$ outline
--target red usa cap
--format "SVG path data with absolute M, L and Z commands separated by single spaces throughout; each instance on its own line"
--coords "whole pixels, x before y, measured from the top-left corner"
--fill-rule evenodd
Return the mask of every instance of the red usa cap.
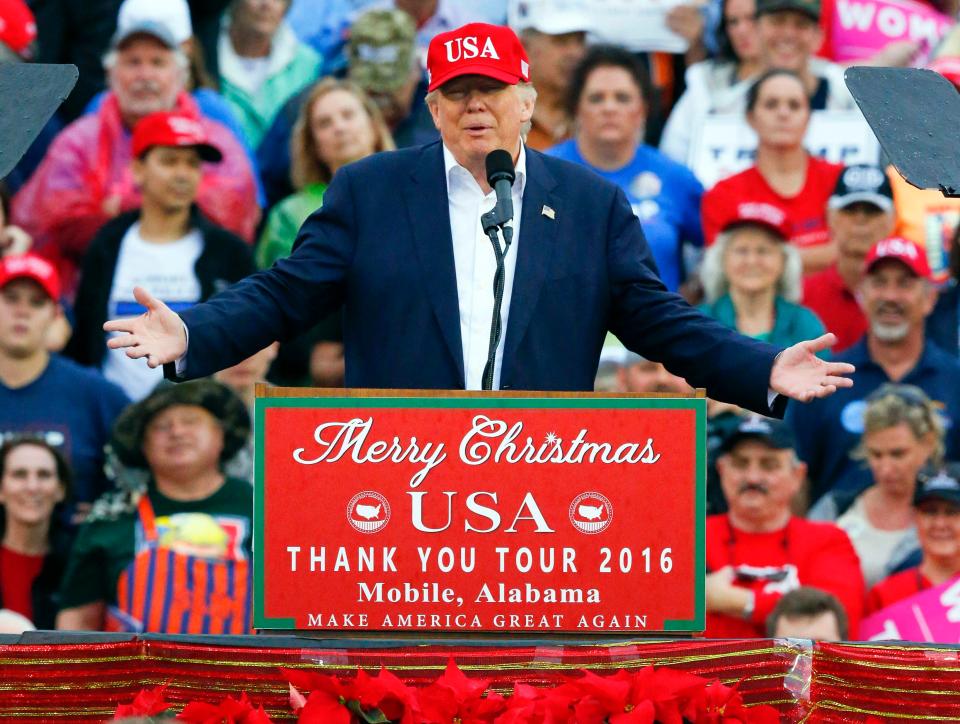
M 866 257 L 864 269 L 867 273 L 878 263 L 886 259 L 895 259 L 907 266 L 916 276 L 927 279 L 931 278 L 931 272 L 924 249 L 911 240 L 900 237 L 893 237 L 879 241 L 871 248 Z
M 0 288 L 4 287 L 11 281 L 22 278 L 31 279 L 38 283 L 53 300 L 59 300 L 61 291 L 59 274 L 54 266 L 47 260 L 33 253 L 29 253 L 21 255 L 5 257 L 0 260 Z
M 218 162 L 223 158 L 220 150 L 209 142 L 202 124 L 194 118 L 175 112 L 158 112 L 142 118 L 135 127 L 132 140 L 132 153 L 135 158 L 139 158 L 150 148 L 154 146 L 195 147 L 203 161 Z
M 31 46 L 36 38 L 37 30 L 34 16 L 27 4 L 21 0 L 0 0 L 0 41 L 9 47 L 14 53 L 29 60 Z
M 427 68 L 430 92 L 452 79 L 464 75 L 483 75 L 512 85 L 529 79 L 529 61 L 519 39 L 511 28 L 483 23 L 470 23 L 454 30 L 439 34 L 430 41 L 427 58 Z
M 720 225 L 721 231 L 725 231 L 743 225 L 758 225 L 766 228 L 782 240 L 787 241 L 790 236 L 785 210 L 764 202 L 744 201 L 737 204 L 731 209 L 729 215 Z

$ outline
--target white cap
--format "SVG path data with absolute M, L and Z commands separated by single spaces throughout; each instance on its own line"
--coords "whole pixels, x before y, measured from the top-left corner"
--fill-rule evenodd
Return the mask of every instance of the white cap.
M 160 23 L 166 27 L 175 41 L 180 44 L 191 38 L 193 34 L 189 8 L 186 0 L 123 0 L 119 8 L 117 24 L 118 34 L 127 28 L 147 22 Z
M 549 35 L 557 35 L 573 32 L 588 32 L 593 30 L 584 0 L 510 0 L 508 6 L 508 23 L 510 27 L 519 32 L 530 28 Z

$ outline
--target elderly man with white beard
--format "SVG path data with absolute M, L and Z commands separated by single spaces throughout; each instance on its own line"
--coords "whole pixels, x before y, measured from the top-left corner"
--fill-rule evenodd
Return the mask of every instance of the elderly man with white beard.
M 809 468 L 810 500 L 814 501 L 830 489 L 842 489 L 857 493 L 871 484 L 869 471 L 850 455 L 863 432 L 863 417 L 867 397 L 882 384 L 889 382 L 914 385 L 922 389 L 941 409 L 946 427 L 947 459 L 957 459 L 960 447 L 955 421 L 960 420 L 960 363 L 925 337 L 924 321 L 935 305 L 936 292 L 930 280 L 930 270 L 924 249 L 904 238 L 887 238 L 875 244 L 866 257 L 863 277 L 858 295 L 868 321 L 868 331 L 862 339 L 839 356 L 841 360 L 855 365 L 854 386 L 839 391 L 836 395 L 805 406 L 791 406 L 787 417 L 797 436 L 797 453 Z
M 131 133 L 139 120 L 158 111 L 176 111 L 199 122 L 210 142 L 222 151 L 223 162 L 204 165 L 196 203 L 210 220 L 251 242 L 260 216 L 253 173 L 241 144 L 226 127 L 202 115 L 195 101 L 184 91 L 189 62 L 166 25 L 145 20 L 118 31 L 104 60 L 110 89 L 98 111 L 78 119 L 57 136 L 31 180 L 17 194 L 13 202 L 13 220 L 34 236 L 36 251 L 57 263 L 67 296 L 72 299 L 81 260 L 97 230 L 120 213 L 140 207 L 142 198 L 131 173 Z

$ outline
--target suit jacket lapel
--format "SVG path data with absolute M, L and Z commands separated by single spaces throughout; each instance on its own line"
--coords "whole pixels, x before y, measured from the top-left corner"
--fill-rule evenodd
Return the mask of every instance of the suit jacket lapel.
M 425 147 L 411 173 L 413 183 L 403 185 L 417 256 L 423 275 L 423 282 L 447 346 L 458 366 L 461 388 L 465 387 L 465 377 L 459 315 L 459 306 L 443 157 L 441 144 L 438 142 Z
M 517 351 L 530 322 L 553 256 L 559 221 L 544 214 L 545 206 L 557 211 L 558 203 L 553 192 L 557 184 L 544 163 L 540 154 L 527 147 L 526 152 L 527 176 L 523 196 L 521 220 L 517 245 L 517 259 L 507 326 L 501 379 L 506 379 L 516 363 Z

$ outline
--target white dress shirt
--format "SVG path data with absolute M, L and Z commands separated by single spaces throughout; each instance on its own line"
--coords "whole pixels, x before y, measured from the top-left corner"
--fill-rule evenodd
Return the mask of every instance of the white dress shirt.
M 443 150 L 448 196 L 448 205 L 456 275 L 466 390 L 481 390 L 483 371 L 487 360 L 494 303 L 493 281 L 496 270 L 496 256 L 490 240 L 483 230 L 479 217 L 496 206 L 496 193 L 492 190 L 486 195 L 469 171 L 458 164 L 453 155 L 444 144 Z M 512 241 L 504 260 L 505 280 L 501 312 L 501 334 L 495 360 L 493 389 L 499 389 L 503 355 L 520 233 L 520 222 L 526 175 L 526 149 L 521 145 L 512 190 L 514 216 Z

